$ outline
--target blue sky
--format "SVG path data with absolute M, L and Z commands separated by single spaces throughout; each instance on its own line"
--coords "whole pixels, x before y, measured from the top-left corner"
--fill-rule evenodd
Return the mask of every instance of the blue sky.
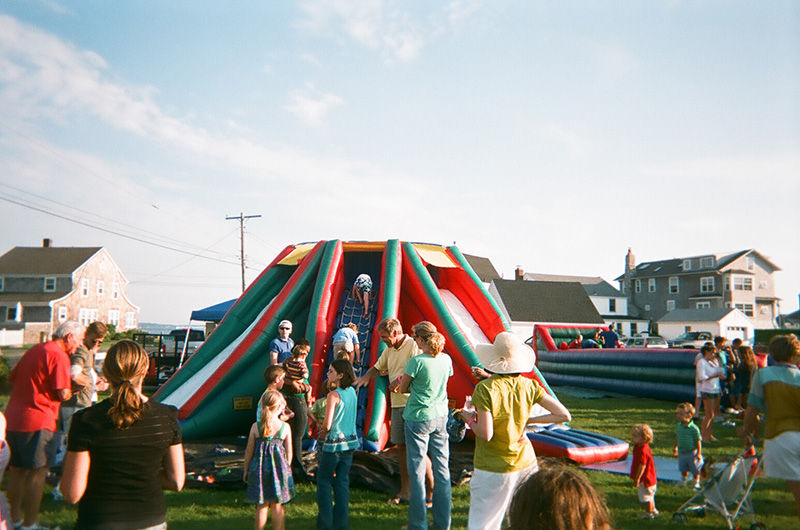
M 7 0 L 0 4 L 0 199 L 0 249 L 37 245 L 48 236 L 59 246 L 106 246 L 130 280 L 129 295 L 145 322 L 184 323 L 192 310 L 239 294 L 238 224 L 224 218 L 242 213 L 263 215 L 246 223 L 249 281 L 287 244 L 320 239 L 382 240 L 389 238 L 445 244 L 456 242 L 463 252 L 489 257 L 507 279 L 517 265 L 531 272 L 601 276 L 611 281 L 622 272 L 628 247 L 643 261 L 756 248 L 779 265 L 778 292 L 784 313 L 798 309 L 800 254 L 796 243 L 800 214 L 800 7 L 794 2 L 702 1 L 603 2 L 459 1 L 138 2 Z

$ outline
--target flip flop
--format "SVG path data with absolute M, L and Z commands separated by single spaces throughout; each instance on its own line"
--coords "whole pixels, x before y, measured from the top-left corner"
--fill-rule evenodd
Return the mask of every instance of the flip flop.
M 406 504 L 408 503 L 408 499 L 404 499 L 398 496 L 391 498 L 387 501 L 387 504 L 392 505 L 397 505 Z

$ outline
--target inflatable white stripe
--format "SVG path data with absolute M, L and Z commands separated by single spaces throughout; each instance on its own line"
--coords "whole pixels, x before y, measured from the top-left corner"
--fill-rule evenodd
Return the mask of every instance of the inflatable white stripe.
M 272 299 L 252 322 L 245 331 L 220 352 L 199 371 L 192 376 L 162 402 L 168 405 L 172 405 L 178 408 L 182 407 L 217 369 L 225 362 L 236 348 L 250 333 L 268 309 L 272 301 Z
M 451 291 L 444 289 L 438 289 L 439 293 L 447 308 L 458 326 L 473 348 L 479 343 L 490 344 L 491 342 L 482 331 L 470 312 L 464 305 Z
M 451 291 L 443 289 L 439 289 L 440 296 L 459 327 L 474 349 L 476 344 L 490 344 L 491 342 L 483 332 L 469 311 L 464 305 Z M 540 405 L 536 403 L 531 409 L 530 417 L 535 417 L 548 414 L 550 413 Z

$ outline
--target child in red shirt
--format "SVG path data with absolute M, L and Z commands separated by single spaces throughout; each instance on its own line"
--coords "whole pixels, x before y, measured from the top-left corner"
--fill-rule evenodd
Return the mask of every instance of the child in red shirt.
M 631 427 L 631 441 L 634 446 L 630 476 L 637 490 L 639 500 L 642 504 L 644 511 L 639 517 L 653 519 L 659 515 L 654 502 L 657 486 L 657 481 L 655 465 L 649 445 L 653 439 L 652 429 L 647 424 L 638 424 Z

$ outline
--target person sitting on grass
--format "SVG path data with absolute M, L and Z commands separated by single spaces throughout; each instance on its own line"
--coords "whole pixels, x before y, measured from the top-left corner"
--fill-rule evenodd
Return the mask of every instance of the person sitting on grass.
M 682 477 L 682 484 L 687 484 L 689 472 L 693 475 L 693 485 L 694 489 L 700 490 L 701 472 L 703 466 L 701 432 L 699 428 L 692 422 L 695 412 L 695 408 L 690 402 L 679 404 L 676 411 L 678 422 L 675 427 L 676 433 L 676 442 L 672 454 L 678 457 L 679 471 Z
M 631 430 L 631 442 L 634 446 L 630 475 L 637 490 L 638 497 L 644 511 L 639 517 L 652 519 L 660 515 L 655 506 L 655 497 L 657 489 L 657 478 L 655 465 L 649 445 L 653 439 L 653 432 L 650 426 L 645 424 L 635 424 Z
M 516 489 L 508 511 L 509 528 L 531 530 L 612 530 L 611 521 L 605 501 L 583 474 L 555 461 L 546 459 L 542 461 L 539 471 L 531 475 Z

